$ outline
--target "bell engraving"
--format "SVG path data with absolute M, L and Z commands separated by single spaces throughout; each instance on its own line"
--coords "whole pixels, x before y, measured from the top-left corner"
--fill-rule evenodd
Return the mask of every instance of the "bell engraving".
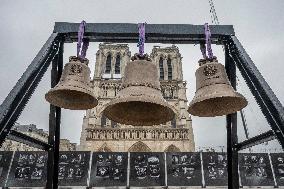
M 72 74 L 77 74 L 82 73 L 82 66 L 80 65 L 75 64 L 71 66 L 71 74 L 74 73 Z
M 205 76 L 212 76 L 216 74 L 217 70 L 216 66 L 208 65 L 206 65 L 204 69 L 204 72 L 203 72 Z

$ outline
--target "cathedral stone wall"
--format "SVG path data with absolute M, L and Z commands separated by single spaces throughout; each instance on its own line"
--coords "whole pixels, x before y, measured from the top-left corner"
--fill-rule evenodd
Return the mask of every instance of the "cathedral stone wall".
M 172 107 L 175 114 L 175 118 L 165 124 L 152 126 L 144 126 L 140 127 L 116 123 L 106 118 L 102 113 L 107 103 L 111 101 L 117 94 L 121 88 L 121 79 L 124 75 L 124 71 L 125 67 L 130 60 L 131 53 L 127 44 L 120 44 L 104 43 L 99 45 L 99 48 L 96 54 L 96 62 L 93 81 L 92 82 L 95 95 L 99 97 L 98 106 L 92 109 L 87 111 L 83 121 L 79 150 L 104 151 L 120 152 L 147 151 L 155 152 L 174 151 L 182 151 L 186 152 L 195 150 L 194 139 L 192 128 L 192 121 L 187 111 L 186 82 L 183 81 L 181 57 L 179 50 L 176 46 L 162 48 L 155 45 L 150 55 L 152 61 L 156 64 L 159 71 L 162 95 Z

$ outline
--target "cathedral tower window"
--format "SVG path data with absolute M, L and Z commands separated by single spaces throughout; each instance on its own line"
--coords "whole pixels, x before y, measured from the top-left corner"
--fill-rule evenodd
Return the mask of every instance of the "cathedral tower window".
M 107 57 L 106 62 L 106 67 L 105 72 L 106 74 L 110 74 L 111 70 L 111 56 L 110 53 Z
M 119 54 L 118 56 L 117 54 L 115 65 L 115 74 L 120 74 L 120 60 L 121 62 L 120 58 L 121 59 Z
M 160 80 L 164 80 L 164 70 L 163 63 L 163 59 L 161 56 L 159 62 L 160 76 Z
M 167 60 L 168 74 L 168 80 L 172 80 L 172 67 L 171 60 L 169 57 Z

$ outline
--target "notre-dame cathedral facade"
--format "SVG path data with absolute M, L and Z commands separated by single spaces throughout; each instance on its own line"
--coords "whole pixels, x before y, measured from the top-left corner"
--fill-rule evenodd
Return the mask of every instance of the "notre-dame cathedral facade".
M 92 81 L 94 92 L 99 98 L 98 106 L 92 109 L 86 111 L 86 115 L 83 119 L 82 131 L 80 141 L 79 150 L 87 150 L 104 152 L 160 152 L 177 151 L 187 152 L 195 150 L 193 130 L 192 129 L 192 121 L 190 116 L 187 111 L 186 82 L 183 81 L 182 58 L 178 48 L 174 45 L 170 47 L 162 48 L 158 46 L 154 46 L 150 55 L 151 59 L 158 67 L 162 93 L 164 98 L 173 106 L 175 114 L 175 118 L 171 121 L 163 125 L 147 126 L 136 127 L 129 125 L 124 125 L 116 123 L 106 118 L 102 113 L 107 103 L 114 99 L 121 87 L 121 79 L 124 75 L 124 71 L 126 64 L 130 61 L 131 53 L 127 44 L 116 44 L 104 43 L 99 45 L 99 49 L 96 54 L 96 62 L 93 80 Z

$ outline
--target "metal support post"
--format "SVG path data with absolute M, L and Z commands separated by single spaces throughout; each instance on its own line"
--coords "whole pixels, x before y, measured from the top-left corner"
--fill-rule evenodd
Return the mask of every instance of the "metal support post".
M 250 89 L 262 111 L 265 117 L 270 125 L 273 132 L 276 136 L 283 149 L 284 147 L 284 109 L 282 105 L 265 80 L 258 70 L 241 44 L 235 36 L 230 36 L 229 41 L 229 50 L 231 55 L 234 60 L 247 84 Z
M 60 134 L 60 128 L 61 112 L 61 108 L 50 105 L 49 124 L 49 136 L 48 141 L 51 146 L 53 147 L 48 150 L 48 166 L 47 181 L 46 188 L 50 188 L 57 189 L 58 187 L 58 174 L 59 156 Z M 55 57 L 52 63 L 51 78 L 51 87 L 53 88 L 59 81 L 61 76 L 63 63 L 63 49 L 64 43 L 62 42 L 61 41 L 58 54 Z
M 226 116 L 226 120 L 227 124 L 226 123 L 227 131 L 227 150 L 228 170 L 228 188 L 234 189 L 238 189 L 239 188 L 239 184 L 238 163 L 238 152 L 235 146 L 238 142 L 237 131 L 237 112 Z M 236 67 L 231 57 L 230 57 L 228 48 L 225 44 L 225 66 L 227 74 L 233 88 L 236 90 Z

